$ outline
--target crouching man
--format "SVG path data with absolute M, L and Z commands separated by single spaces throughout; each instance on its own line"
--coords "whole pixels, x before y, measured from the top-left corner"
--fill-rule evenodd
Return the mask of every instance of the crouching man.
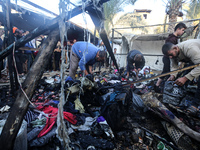
M 69 76 L 73 78 L 73 79 L 75 78 L 75 74 L 78 67 L 79 66 L 81 70 L 86 74 L 84 75 L 92 74 L 92 65 L 96 62 L 104 61 L 105 60 L 107 55 L 105 51 L 100 51 L 100 49 L 92 44 L 87 42 L 79 41 L 81 42 L 75 42 L 77 43 L 73 44 L 71 53 L 70 54 L 70 61 Z
M 126 78 L 129 78 L 129 75 L 130 71 L 134 69 L 135 73 L 136 71 L 136 77 L 138 73 L 142 68 L 143 68 L 145 64 L 145 60 L 143 55 L 140 51 L 136 50 L 133 50 L 129 52 L 127 58 L 127 74 Z
M 200 62 L 200 40 L 198 39 L 191 39 L 175 45 L 171 43 L 167 43 L 163 45 L 162 50 L 163 54 L 169 56 L 171 60 L 172 64 L 172 71 L 178 69 L 178 63 L 181 62 L 191 62 L 194 64 L 199 64 Z M 195 96 L 199 101 L 200 103 L 200 77 L 199 79 L 200 73 L 200 66 L 193 68 L 189 73 L 188 73 L 184 76 L 175 80 L 175 79 L 177 75 L 178 74 L 171 74 L 171 76 L 167 79 L 170 80 L 174 80 L 176 81 L 174 83 L 180 86 L 183 86 L 188 80 L 192 81 L 194 78 L 198 78 L 197 86 L 197 90 Z

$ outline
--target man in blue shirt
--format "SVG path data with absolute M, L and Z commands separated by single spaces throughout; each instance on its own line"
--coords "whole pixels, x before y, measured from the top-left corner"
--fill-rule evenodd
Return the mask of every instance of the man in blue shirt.
M 86 74 L 84 75 L 90 74 L 88 73 L 92 74 L 92 66 L 95 62 L 104 61 L 106 59 L 106 55 L 107 55 L 105 51 L 100 51 L 100 49 L 92 44 L 87 42 L 81 41 L 80 42 L 76 42 L 72 47 L 72 51 L 70 55 L 70 63 L 69 76 L 73 78 L 73 79 L 75 78 L 75 74 L 78 67 L 79 66 L 81 70 Z M 89 67 L 89 69 L 86 69 L 86 67 Z

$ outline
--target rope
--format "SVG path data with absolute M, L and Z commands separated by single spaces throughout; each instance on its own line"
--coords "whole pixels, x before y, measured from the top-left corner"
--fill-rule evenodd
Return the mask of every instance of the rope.
M 15 53 L 15 43 L 14 41 L 13 50 L 13 61 L 14 65 L 17 75 L 17 79 L 20 86 L 20 88 L 23 93 L 29 102 L 30 104 L 36 108 L 35 104 L 32 103 L 23 89 L 20 81 L 19 78 L 18 70 L 17 70 L 15 58 L 14 51 Z
M 58 106 L 57 123 L 57 128 L 56 133 L 58 137 L 58 138 L 62 144 L 64 148 L 64 149 L 68 149 L 71 150 L 70 143 L 71 142 L 69 137 L 67 128 L 69 125 L 67 121 L 67 127 L 66 125 L 64 120 L 63 111 L 63 107 L 65 103 L 65 100 L 68 101 L 65 98 L 64 87 L 65 79 L 64 81 L 65 65 L 64 66 L 65 55 L 64 40 L 66 39 L 67 41 L 67 31 L 65 23 L 65 21 L 68 15 L 68 11 L 67 9 L 69 5 L 69 0 L 60 0 L 59 6 L 59 10 L 61 18 L 59 22 L 60 35 L 61 43 L 61 51 L 62 49 L 61 58 L 61 70 L 60 74 L 61 78 L 61 89 L 60 98 L 60 102 Z M 68 96 L 67 97 L 68 99 Z

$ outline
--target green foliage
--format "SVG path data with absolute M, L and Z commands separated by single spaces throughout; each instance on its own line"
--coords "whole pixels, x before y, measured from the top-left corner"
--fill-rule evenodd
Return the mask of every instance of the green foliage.
M 134 5 L 134 3 L 138 0 L 111 0 L 105 3 L 104 4 L 104 5 L 105 23 L 104 21 L 105 25 L 105 28 L 107 32 L 108 33 L 109 33 L 111 28 L 114 26 L 113 21 L 114 16 L 118 13 L 124 10 L 123 9 L 123 8 L 128 5 Z
M 200 17 L 200 8 L 199 10 L 200 6 L 200 0 L 191 0 L 189 4 L 189 10 L 186 10 L 187 14 L 187 17 L 191 19 L 196 19 Z
M 134 5 L 137 0 L 109 0 L 109 1 L 103 4 L 104 9 L 104 13 L 105 17 L 104 26 L 108 34 L 110 33 L 112 27 L 114 26 L 113 19 L 116 14 L 123 11 L 123 8 L 128 5 Z M 77 2 L 80 6 L 82 2 L 81 0 L 80 0 Z
M 154 34 L 158 34 L 163 32 L 163 27 L 159 27 L 161 26 L 157 27 L 154 29 Z

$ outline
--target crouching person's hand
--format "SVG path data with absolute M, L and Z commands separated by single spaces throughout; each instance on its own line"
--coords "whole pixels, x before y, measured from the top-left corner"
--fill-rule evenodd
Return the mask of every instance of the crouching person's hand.
M 175 76 L 173 75 L 171 75 L 168 79 L 167 81 L 171 81 L 175 80 Z

